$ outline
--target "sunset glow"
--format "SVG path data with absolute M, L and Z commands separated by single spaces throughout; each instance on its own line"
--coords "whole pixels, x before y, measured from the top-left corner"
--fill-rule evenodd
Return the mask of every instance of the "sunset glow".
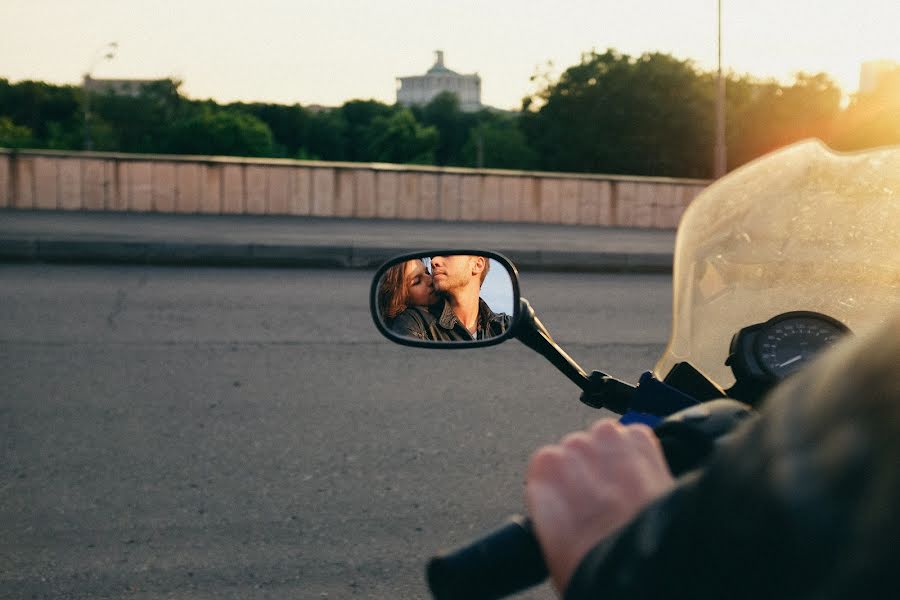
M 632 55 L 659 50 L 709 70 L 716 68 L 716 0 L 637 0 L 626 3 L 603 0 L 574 0 L 561 4 L 543 0 L 478 2 L 474 0 L 287 1 L 263 0 L 252 5 L 209 0 L 155 2 L 87 0 L 63 3 L 47 0 L 6 0 L 0 13 L 8 26 L 0 40 L 0 77 L 77 84 L 97 49 L 114 40 L 120 45 L 115 59 L 97 63 L 94 76 L 133 78 L 175 77 L 184 81 L 183 91 L 191 97 L 288 103 L 338 105 L 351 98 L 372 98 L 393 103 L 397 76 L 423 73 L 431 64 L 434 50 L 444 49 L 448 67 L 462 73 L 480 73 L 485 104 L 517 109 L 522 97 L 534 91 L 530 77 L 550 61 L 556 74 L 579 61 L 582 52 L 612 48 Z M 862 62 L 879 59 L 900 60 L 900 4 L 895 0 L 790 0 L 760 0 L 752 3 L 723 0 L 723 56 L 726 69 L 789 81 L 796 71 L 828 73 L 847 94 L 857 90 Z

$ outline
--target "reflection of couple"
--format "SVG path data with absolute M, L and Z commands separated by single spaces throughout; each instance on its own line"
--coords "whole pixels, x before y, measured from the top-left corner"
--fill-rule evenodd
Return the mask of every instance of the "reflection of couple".
M 444 341 L 466 341 L 488 339 L 502 334 L 509 326 L 512 317 L 503 313 L 495 314 L 480 296 L 480 290 L 490 266 L 488 259 L 481 256 L 454 255 L 431 257 L 431 275 L 421 260 L 410 260 L 390 268 L 386 273 L 380 285 L 378 295 L 380 310 L 391 329 L 401 335 L 425 340 Z

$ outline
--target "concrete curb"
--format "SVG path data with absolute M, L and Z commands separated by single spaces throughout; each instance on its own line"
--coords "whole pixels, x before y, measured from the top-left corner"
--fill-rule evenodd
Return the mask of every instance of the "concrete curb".
M 389 258 L 401 253 L 415 251 L 420 248 L 340 245 L 327 246 L 317 245 L 163 242 L 138 242 L 134 241 L 0 238 L 0 262 L 80 263 L 213 266 L 374 269 Z M 573 251 L 527 251 L 497 248 L 499 252 L 509 257 L 520 270 L 560 271 L 567 272 L 672 273 L 672 255 L 667 253 L 620 253 Z

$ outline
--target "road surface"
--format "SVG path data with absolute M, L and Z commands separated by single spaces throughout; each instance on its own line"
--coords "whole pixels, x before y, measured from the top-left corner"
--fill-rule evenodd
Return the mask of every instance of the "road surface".
M 531 450 L 605 414 L 580 405 L 576 388 L 541 357 L 514 340 L 493 348 L 465 351 L 425 351 L 397 346 L 381 338 L 370 321 L 367 298 L 370 272 L 353 271 L 4 265 L 0 267 L 0 580 L 1 598 L 423 598 L 423 562 L 432 551 L 464 542 L 522 508 L 521 477 Z M 669 336 L 671 280 L 666 276 L 523 273 L 522 290 L 561 345 L 588 370 L 597 368 L 633 381 L 656 360 Z M 546 585 L 522 597 L 551 598 Z

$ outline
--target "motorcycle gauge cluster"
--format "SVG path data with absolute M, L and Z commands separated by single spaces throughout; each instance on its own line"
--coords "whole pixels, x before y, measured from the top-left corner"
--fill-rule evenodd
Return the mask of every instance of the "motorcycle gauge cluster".
M 849 333 L 849 329 L 839 321 L 821 313 L 806 311 L 795 311 L 781 314 L 763 323 L 743 328 L 732 339 L 727 365 L 731 367 L 738 384 L 742 386 L 772 386 L 803 367 L 818 353 Z

